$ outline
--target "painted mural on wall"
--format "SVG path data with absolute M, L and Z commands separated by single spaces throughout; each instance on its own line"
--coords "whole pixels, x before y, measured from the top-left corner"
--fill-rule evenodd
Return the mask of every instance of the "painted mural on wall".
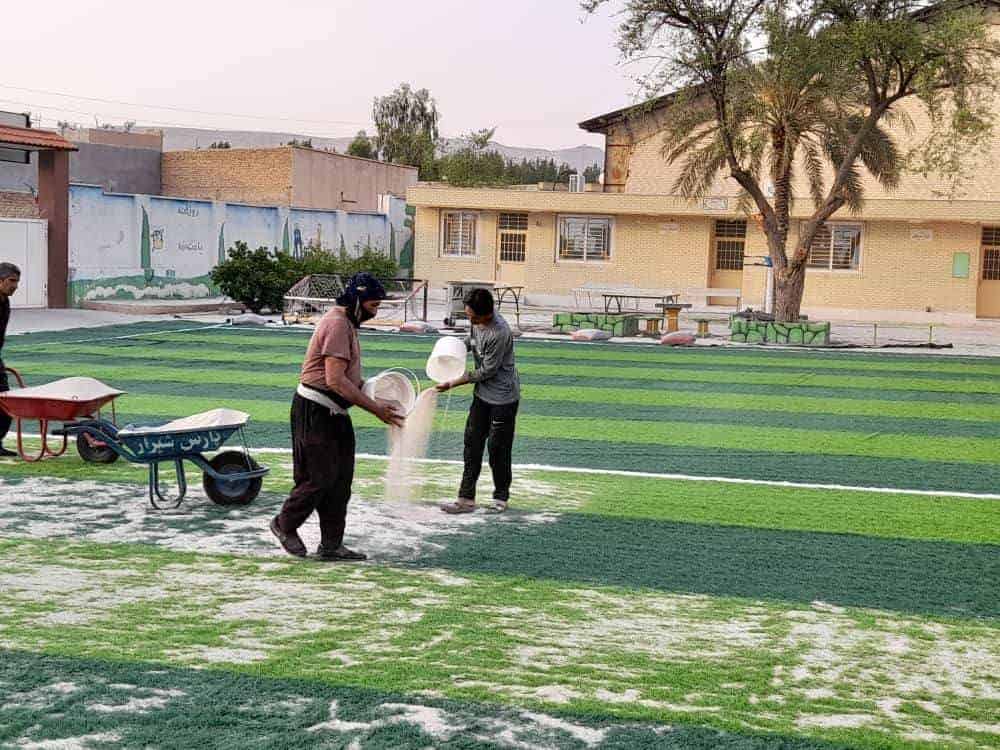
M 85 300 L 128 299 L 201 299 L 220 295 L 210 280 L 210 272 L 236 241 L 244 241 L 251 247 L 279 248 L 299 256 L 311 247 L 354 255 L 369 247 L 392 253 L 402 238 L 413 234 L 406 226 L 406 201 L 385 195 L 385 213 L 355 213 L 266 207 L 140 195 L 107 194 L 99 187 L 72 184 L 70 191 L 70 303 L 77 306 Z M 400 224 L 392 224 L 394 215 Z

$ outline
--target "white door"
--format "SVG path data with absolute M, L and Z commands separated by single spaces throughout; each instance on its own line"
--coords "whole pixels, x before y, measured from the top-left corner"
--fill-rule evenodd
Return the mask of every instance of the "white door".
M 47 282 L 48 278 L 47 257 L 47 222 L 42 220 L 8 219 L 0 219 L 0 262 L 12 262 L 21 269 L 21 279 L 19 289 L 11 299 L 11 306 L 15 308 L 47 308 Z

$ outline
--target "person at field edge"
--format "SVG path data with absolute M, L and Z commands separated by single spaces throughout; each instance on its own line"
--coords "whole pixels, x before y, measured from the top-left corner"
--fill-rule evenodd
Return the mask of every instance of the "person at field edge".
M 476 506 L 476 485 L 481 472 L 484 449 L 488 447 L 489 459 L 494 485 L 493 503 L 486 512 L 501 513 L 507 510 L 512 479 L 512 448 L 520 396 L 520 384 L 515 362 L 513 333 L 504 318 L 496 313 L 493 296 L 488 289 L 477 289 L 470 292 L 464 300 L 466 313 L 471 323 L 470 335 L 465 339 L 466 347 L 472 350 L 475 369 L 452 381 L 439 384 L 436 390 L 443 392 L 468 383 L 475 383 L 474 393 L 464 433 L 464 470 L 457 501 L 441 505 L 442 510 L 451 514 L 472 512 Z
M 361 350 L 357 329 L 376 315 L 381 302 L 387 295 L 381 283 L 372 275 L 363 272 L 352 276 L 335 305 L 319 321 L 309 343 L 301 371 L 300 383 L 293 398 L 291 409 L 294 487 L 279 513 L 268 525 L 286 552 L 304 558 L 308 552 L 297 531 L 314 511 L 319 515 L 321 541 L 315 554 L 322 560 L 354 561 L 367 559 L 365 555 L 343 546 L 347 510 L 355 466 L 355 435 L 348 409 L 356 405 L 371 413 L 388 425 L 402 426 L 403 418 L 390 403 L 371 399 L 362 392 Z
M 17 290 L 21 275 L 18 267 L 12 263 L 2 262 L 0 266 L 0 393 L 10 390 L 9 383 L 2 359 L 2 350 L 10 317 L 10 298 Z M 16 457 L 16 452 L 3 448 L 2 442 L 8 431 L 12 421 L 10 416 L 0 409 L 0 457 Z

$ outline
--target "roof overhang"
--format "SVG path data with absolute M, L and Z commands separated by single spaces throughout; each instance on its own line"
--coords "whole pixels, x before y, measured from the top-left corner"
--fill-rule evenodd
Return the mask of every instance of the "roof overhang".
M 0 124 L 0 148 L 16 149 L 26 151 L 77 151 L 78 149 L 75 145 L 57 133 L 49 131 L 39 130 L 26 127 L 19 127 Z

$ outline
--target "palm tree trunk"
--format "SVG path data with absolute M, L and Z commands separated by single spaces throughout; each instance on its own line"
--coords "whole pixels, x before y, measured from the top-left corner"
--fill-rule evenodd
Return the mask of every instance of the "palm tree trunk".
M 805 264 L 796 264 L 774 269 L 774 290 L 775 296 L 774 317 L 777 322 L 798 322 L 804 289 L 805 275 Z

